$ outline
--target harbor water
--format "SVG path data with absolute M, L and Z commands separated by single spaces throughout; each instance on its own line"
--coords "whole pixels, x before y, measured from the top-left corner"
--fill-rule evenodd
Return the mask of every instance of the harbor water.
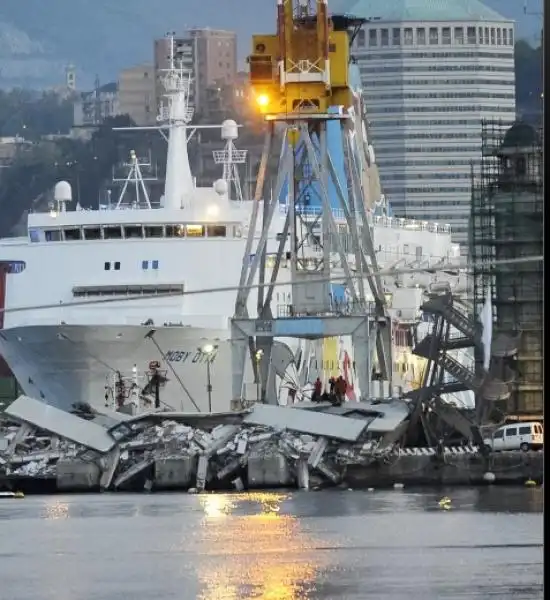
M 543 598 L 543 489 L 489 487 L 476 489 L 363 491 L 335 490 L 320 492 L 257 493 L 188 495 L 184 494 L 53 496 L 0 500 L 0 579 L 3 597 L 13 600 L 313 600 L 317 599 L 430 600 L 471 598 L 529 600 Z M 439 502 L 446 495 L 451 503 Z

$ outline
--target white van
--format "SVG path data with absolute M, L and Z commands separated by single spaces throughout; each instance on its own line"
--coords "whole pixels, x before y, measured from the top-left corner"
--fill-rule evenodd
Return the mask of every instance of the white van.
M 527 422 L 523 423 L 519 423 L 503 426 L 495 430 L 491 437 L 484 440 L 484 443 L 494 451 L 521 450 L 526 451 L 539 449 L 543 447 L 543 428 L 540 422 Z

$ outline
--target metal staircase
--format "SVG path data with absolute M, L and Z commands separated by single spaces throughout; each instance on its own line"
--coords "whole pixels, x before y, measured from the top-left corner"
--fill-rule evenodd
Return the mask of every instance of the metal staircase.
M 454 305 L 452 295 L 448 292 L 438 295 L 434 295 L 421 306 L 422 310 L 435 318 L 432 332 L 415 345 L 413 353 L 427 360 L 422 386 L 406 395 L 414 405 L 409 427 L 409 434 L 417 435 L 419 421 L 422 422 L 426 441 L 433 442 L 439 438 L 433 426 L 435 414 L 443 422 L 453 428 L 471 441 L 480 442 L 479 426 L 483 423 L 489 403 L 505 400 L 510 396 L 510 385 L 482 368 L 473 369 L 466 367 L 449 354 L 450 351 L 471 347 L 479 351 L 483 349 L 481 337 L 482 328 Z M 443 402 L 440 397 L 444 394 L 473 390 L 476 396 L 475 419 L 466 418 L 457 408 Z M 517 350 L 517 340 L 498 338 L 492 342 L 491 355 L 498 359 L 503 356 L 508 356 Z M 451 328 L 457 330 L 461 335 L 452 337 Z M 445 373 L 450 375 L 454 381 L 445 381 Z M 427 418 L 427 413 L 431 413 L 431 419 Z

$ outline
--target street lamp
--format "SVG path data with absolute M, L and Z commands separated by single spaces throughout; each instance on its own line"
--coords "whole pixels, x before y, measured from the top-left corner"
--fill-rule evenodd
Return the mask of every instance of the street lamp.
M 206 344 L 198 349 L 199 353 L 206 358 L 206 363 L 207 385 L 206 385 L 208 396 L 208 401 L 209 413 L 212 413 L 212 396 L 211 373 L 211 362 L 214 354 L 218 347 L 217 345 L 210 344 Z
M 257 401 L 261 401 L 261 378 L 260 363 L 264 353 L 263 349 L 258 349 L 255 353 L 256 369 L 257 378 L 256 376 L 257 387 Z

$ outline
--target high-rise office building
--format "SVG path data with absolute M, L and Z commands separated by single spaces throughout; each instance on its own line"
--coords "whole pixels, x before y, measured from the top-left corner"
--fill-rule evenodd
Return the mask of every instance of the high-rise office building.
M 368 116 L 383 187 L 396 216 L 430 220 L 451 225 L 457 242 L 467 243 L 471 196 L 471 168 L 481 161 L 481 121 L 485 119 L 498 120 L 511 124 L 515 117 L 514 24 L 476 0 L 358 0 L 346 3 L 346 12 L 371 19 L 355 39 L 354 50 L 360 69 Z

